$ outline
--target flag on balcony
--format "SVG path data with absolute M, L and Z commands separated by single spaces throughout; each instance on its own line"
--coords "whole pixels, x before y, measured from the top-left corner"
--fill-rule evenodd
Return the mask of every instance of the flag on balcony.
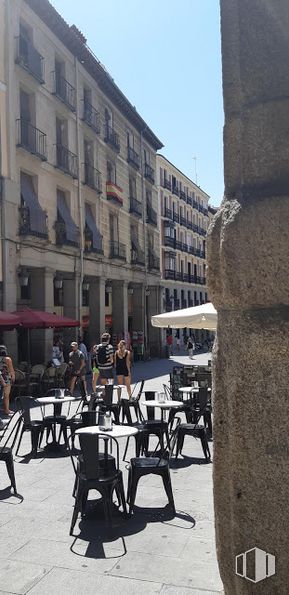
M 123 199 L 122 197 L 123 189 L 116 185 L 111 182 L 107 182 L 106 185 L 106 189 L 107 199 L 115 202 L 121 205 L 123 205 Z

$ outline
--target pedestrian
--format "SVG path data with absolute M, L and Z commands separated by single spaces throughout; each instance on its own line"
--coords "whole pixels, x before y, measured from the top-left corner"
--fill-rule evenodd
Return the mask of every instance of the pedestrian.
M 82 391 L 82 396 L 86 396 L 86 382 L 85 373 L 86 375 L 85 359 L 83 354 L 78 347 L 78 342 L 72 342 L 71 347 L 72 350 L 69 354 L 69 364 L 71 373 L 71 377 L 69 387 L 71 394 L 73 395 L 76 382 L 79 378 L 82 383 L 83 390 Z
M 172 348 L 173 342 L 173 338 L 172 334 L 168 334 L 167 337 L 167 342 L 168 352 L 169 356 L 173 355 Z
M 191 359 L 193 359 L 194 345 L 193 339 L 190 335 L 187 342 L 187 347 L 190 360 Z
M 113 381 L 114 376 L 113 371 L 113 353 L 114 353 L 112 345 L 110 343 L 110 338 L 111 338 L 109 333 L 103 333 L 101 339 L 101 343 L 96 346 L 96 354 L 97 366 L 99 370 L 99 377 L 101 385 L 105 385 L 109 383 L 108 381 Z
M 94 345 L 92 349 L 91 355 L 91 359 L 92 373 L 93 374 L 92 381 L 92 389 L 95 394 L 97 382 L 99 377 L 99 371 L 98 366 L 96 348 L 97 350 L 97 345 Z
M 118 348 L 115 353 L 114 358 L 114 364 L 115 364 L 117 380 L 118 384 L 125 384 L 127 389 L 128 396 L 131 398 L 131 364 L 130 351 L 126 349 L 126 341 L 122 340 L 118 343 Z M 118 398 L 120 401 L 121 392 L 118 388 Z
M 7 353 L 7 349 L 5 345 L 0 345 L 0 362 L 1 382 L 3 393 L 3 411 L 5 415 L 9 416 L 13 415 L 13 411 L 9 410 L 9 403 L 11 388 L 11 384 L 15 382 L 15 373 L 12 360 Z

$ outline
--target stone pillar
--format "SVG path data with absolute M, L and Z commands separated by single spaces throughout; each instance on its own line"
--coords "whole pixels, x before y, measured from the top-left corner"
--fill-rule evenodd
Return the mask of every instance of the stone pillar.
M 160 329 L 156 328 L 151 325 L 151 316 L 152 316 L 161 312 L 161 298 L 162 300 L 161 290 L 160 286 L 150 286 L 149 289 L 150 292 L 148 296 L 146 296 L 147 304 L 147 349 L 149 357 L 160 357 L 161 353 L 161 334 Z
M 133 317 L 133 331 L 144 331 L 144 285 L 139 285 L 134 287 L 133 300 L 133 309 L 132 313 Z
M 218 561 L 226 595 L 248 594 L 283 595 L 288 594 L 289 576 L 289 484 L 288 480 L 289 458 L 288 408 L 289 364 L 289 277 L 288 273 L 289 253 L 289 137 L 288 133 L 289 111 L 289 7 L 288 0 L 221 0 L 224 105 L 225 111 L 224 145 L 225 167 L 225 198 L 211 228 L 208 246 L 208 276 L 210 297 L 218 311 L 218 329 L 213 358 L 214 442 L 214 492 Z M 235 556 L 255 547 L 276 556 L 276 574 L 255 584 L 235 574 Z M 255 578 L 251 563 L 247 574 Z
M 91 345 L 100 342 L 101 335 L 105 330 L 105 279 L 99 278 L 95 278 L 90 280 L 89 293 L 89 340 Z
M 76 276 L 70 279 L 64 279 L 63 284 L 63 315 L 75 319 L 79 319 L 79 278 L 76 274 Z M 64 344 L 65 350 L 65 355 L 69 350 L 70 342 L 77 340 L 79 331 L 79 329 L 75 328 L 69 328 L 67 329 L 63 329 Z
M 55 271 L 49 268 L 39 269 L 32 269 L 30 273 L 31 293 L 31 308 L 37 310 L 50 312 L 52 313 L 54 309 L 54 279 Z M 30 334 L 30 345 L 31 363 L 46 363 L 52 358 L 53 333 L 53 329 L 40 330 L 40 329 L 29 330 Z
M 118 335 L 125 336 L 128 331 L 128 287 L 126 282 L 120 281 L 113 281 L 112 285 L 113 289 L 112 294 L 112 301 L 113 323 L 113 333 Z

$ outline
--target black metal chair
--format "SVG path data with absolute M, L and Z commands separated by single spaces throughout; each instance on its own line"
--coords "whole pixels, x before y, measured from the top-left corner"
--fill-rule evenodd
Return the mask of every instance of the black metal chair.
M 31 438 L 31 454 L 35 456 L 37 453 L 40 441 L 41 436 L 45 427 L 45 423 L 42 415 L 40 419 L 32 419 L 31 414 L 32 409 L 34 409 L 36 404 L 34 397 L 30 396 L 22 396 L 17 398 L 17 407 L 20 412 L 20 424 L 21 428 L 20 435 L 17 447 L 15 454 L 17 455 L 19 451 L 23 436 L 26 431 L 30 432 Z
M 5 462 L 8 475 L 13 489 L 16 495 L 17 491 L 14 468 L 13 454 L 13 450 L 18 436 L 20 424 L 19 425 L 21 414 L 19 411 L 16 411 L 10 420 L 8 424 L 1 433 L 0 438 L 0 461 Z
M 139 479 L 144 476 L 150 474 L 158 475 L 162 477 L 163 483 L 173 514 L 175 515 L 175 507 L 172 489 L 169 466 L 171 455 L 174 447 L 177 434 L 177 428 L 180 423 L 179 419 L 175 418 L 177 426 L 172 432 L 171 437 L 171 443 L 169 448 L 161 449 L 159 457 L 154 452 L 152 456 L 146 457 L 132 458 L 130 462 L 128 484 L 127 501 L 129 505 L 129 514 L 132 513 L 135 501 Z
M 136 383 L 131 397 L 128 399 L 121 398 L 120 403 L 120 408 L 122 415 L 122 424 L 126 420 L 128 424 L 132 423 L 132 420 L 130 412 L 131 409 L 135 409 L 134 410 L 137 415 L 137 405 L 141 397 L 143 391 L 145 380 L 141 380 L 138 388 Z M 135 391 L 136 395 L 134 396 Z
M 97 490 L 101 494 L 105 517 L 106 522 L 111 524 L 112 506 L 112 500 L 114 491 L 116 492 L 119 504 L 123 506 L 123 512 L 127 514 L 122 474 L 119 468 L 119 449 L 117 441 L 115 439 L 104 434 L 79 434 L 78 437 L 80 445 L 81 454 L 81 458 L 74 455 L 72 449 L 70 452 L 72 462 L 76 477 L 75 486 L 75 501 L 70 530 L 70 535 L 73 535 L 74 528 L 79 512 L 84 516 L 88 494 L 91 489 Z M 108 450 L 109 446 L 114 455 L 109 455 Z
M 169 436 L 169 423 L 162 419 L 160 420 L 155 418 L 155 408 L 151 407 L 147 407 L 147 418 L 145 421 L 145 427 L 147 431 L 147 435 L 146 442 L 147 440 L 146 449 L 148 452 L 149 448 L 149 436 L 154 435 L 158 437 L 161 450 L 164 450 L 164 438 L 166 438 L 166 443 L 168 448 L 170 439 Z M 144 391 L 145 400 L 155 400 L 156 396 L 155 391 Z
M 180 424 L 177 431 L 176 450 L 176 459 L 182 451 L 186 434 L 200 439 L 204 455 L 207 462 L 211 462 L 211 457 L 207 437 L 205 425 L 200 425 L 199 422 L 201 418 L 205 414 L 208 403 L 208 392 L 207 388 L 200 388 L 195 404 L 192 407 L 191 414 L 192 412 L 193 423 L 186 423 Z

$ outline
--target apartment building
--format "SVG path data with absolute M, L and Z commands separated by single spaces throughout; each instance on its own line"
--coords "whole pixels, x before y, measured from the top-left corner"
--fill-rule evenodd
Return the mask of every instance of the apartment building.
M 161 271 L 163 291 L 163 311 L 169 311 L 201 304 L 206 302 L 208 298 L 206 283 L 206 237 L 209 221 L 208 206 L 209 196 L 162 155 L 157 155 L 157 177 L 161 218 L 160 235 Z
M 151 354 L 158 354 L 160 333 L 150 325 L 150 316 L 160 311 L 161 303 L 158 215 L 158 196 L 156 184 L 156 152 L 163 145 L 114 82 L 110 75 L 89 49 L 83 35 L 74 25 L 69 26 L 47 0 L 0 0 L 0 99 L 2 200 L 1 204 L 2 248 L 1 268 L 2 308 L 10 312 L 25 306 L 58 313 L 79 319 L 89 344 L 97 341 L 105 328 L 118 337 L 130 334 L 141 352 L 146 344 L 150 346 Z M 51 357 L 52 331 L 35 331 L 33 337 L 34 361 L 46 361 Z M 23 355 L 21 333 L 7 333 L 5 339 L 16 358 Z M 66 331 L 66 342 L 70 339 L 75 331 Z

